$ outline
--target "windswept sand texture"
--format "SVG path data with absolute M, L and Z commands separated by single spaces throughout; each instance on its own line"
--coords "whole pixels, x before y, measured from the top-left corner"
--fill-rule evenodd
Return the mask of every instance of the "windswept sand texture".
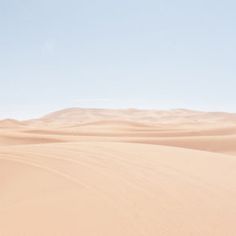
M 236 235 L 236 119 L 236 115 L 227 113 L 211 113 L 192 111 L 182 109 L 168 111 L 140 110 L 130 109 L 126 110 L 82 109 L 73 108 L 53 113 L 40 119 L 24 122 L 9 120 L 0 121 L 0 236 L 38 235 L 49 236 L 142 236 L 205 235 L 209 236 Z

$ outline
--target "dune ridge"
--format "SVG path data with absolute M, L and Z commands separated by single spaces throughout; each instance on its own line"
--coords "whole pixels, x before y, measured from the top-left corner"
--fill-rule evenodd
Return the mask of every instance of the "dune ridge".
M 224 124 L 234 124 L 236 121 L 236 114 L 232 113 L 218 112 L 208 112 L 196 111 L 184 109 L 176 109 L 163 111 L 161 110 L 153 110 L 131 109 L 98 109 L 76 108 L 72 108 L 66 109 L 60 111 L 54 112 L 45 116 L 39 120 L 48 122 L 69 123 L 86 123 L 99 121 L 103 120 L 108 121 L 115 120 L 139 122 L 143 123 L 152 124 L 179 124 L 181 123 L 186 124 L 190 123 L 191 124 L 201 123 L 210 124 L 215 124 L 219 123 Z

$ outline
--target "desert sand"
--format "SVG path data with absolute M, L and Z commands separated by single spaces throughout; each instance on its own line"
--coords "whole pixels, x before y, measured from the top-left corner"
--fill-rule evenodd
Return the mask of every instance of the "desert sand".
M 205 235 L 209 236 L 236 235 L 236 227 L 235 223 L 236 209 L 236 114 L 216 112 L 204 112 L 181 109 L 166 111 L 129 109 L 125 110 L 71 108 L 53 113 L 38 119 L 25 121 L 9 120 L 0 120 L 0 236 L 36 235 L 51 236 L 142 236 Z

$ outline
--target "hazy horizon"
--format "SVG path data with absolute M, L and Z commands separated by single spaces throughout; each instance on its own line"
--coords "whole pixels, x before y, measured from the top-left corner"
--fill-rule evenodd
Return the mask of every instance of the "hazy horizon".
M 115 108 L 109 107 L 82 107 L 76 106 L 78 107 L 64 107 L 39 114 L 34 116 L 16 117 L 12 116 L 6 117 L 0 117 L 0 121 L 2 120 L 6 120 L 10 119 L 14 120 L 25 121 L 33 119 L 39 119 L 43 117 L 56 112 L 69 110 L 72 109 L 80 109 L 91 110 L 89 109 L 106 110 L 135 110 L 152 111 L 167 111 L 182 110 L 198 112 L 203 112 L 218 113 L 223 113 L 236 114 L 236 112 L 231 112 L 219 110 L 201 110 L 186 108 L 168 108 L 164 109 L 152 108 L 146 108 L 128 107 Z

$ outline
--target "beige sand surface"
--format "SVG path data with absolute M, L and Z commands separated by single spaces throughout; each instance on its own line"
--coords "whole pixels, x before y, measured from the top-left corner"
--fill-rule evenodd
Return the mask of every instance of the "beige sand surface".
M 0 121 L 0 236 L 32 235 L 59 236 L 80 235 L 87 236 L 130 235 L 134 236 L 181 235 L 221 235 L 236 235 L 235 217 L 236 217 L 236 114 L 198 112 L 181 109 L 168 111 L 140 110 L 130 109 L 126 110 L 80 109 L 73 108 L 53 113 L 40 119 L 24 122 L 9 120 Z

